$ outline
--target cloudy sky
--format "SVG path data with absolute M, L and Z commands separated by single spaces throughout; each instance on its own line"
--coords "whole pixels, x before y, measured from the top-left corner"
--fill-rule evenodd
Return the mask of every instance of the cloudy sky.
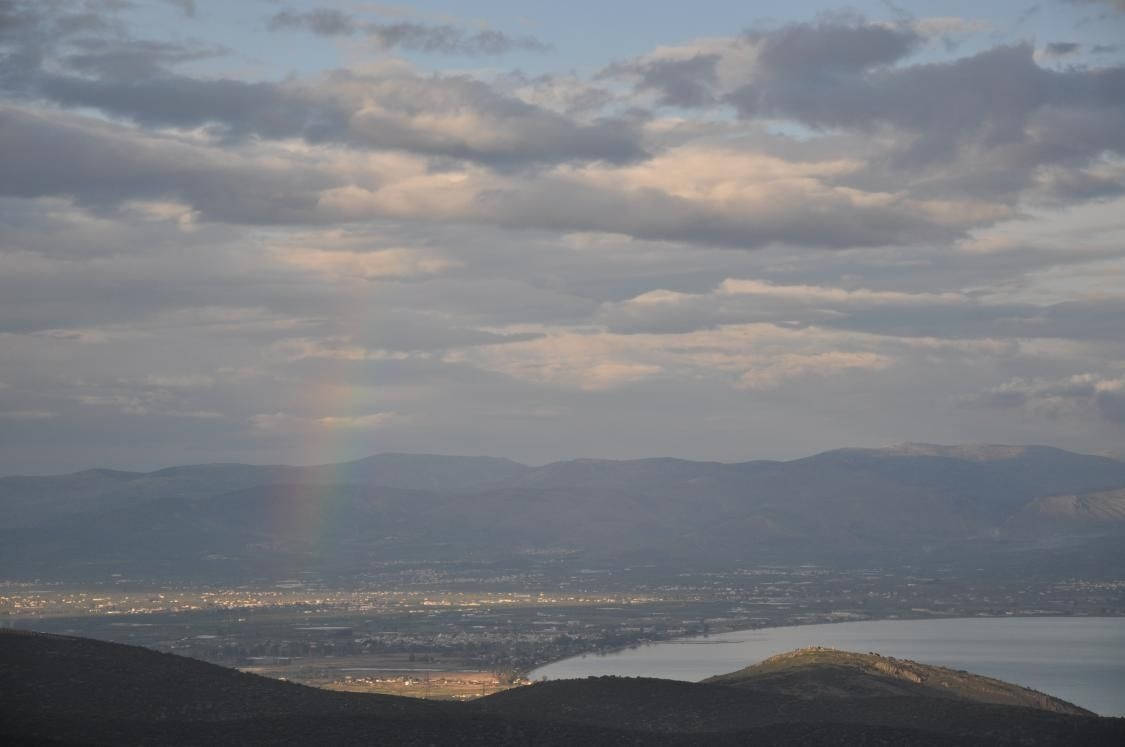
M 45 473 L 100 466 L 136 469 L 203 461 L 322 463 L 384 451 L 492 454 L 534 463 L 579 456 L 624 457 L 664 455 L 725 460 L 795 457 L 842 445 L 881 445 L 903 441 L 1045 443 L 1092 452 L 1125 453 L 1125 1 L 863 2 L 844 8 L 804 2 L 575 2 L 429 0 L 408 4 L 315 0 L 0 0 L 0 473 Z

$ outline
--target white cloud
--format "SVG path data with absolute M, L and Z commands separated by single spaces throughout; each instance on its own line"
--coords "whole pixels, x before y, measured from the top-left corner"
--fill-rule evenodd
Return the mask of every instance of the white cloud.
M 543 338 L 497 346 L 484 346 L 450 355 L 447 360 L 465 362 L 517 378 L 559 387 L 593 390 L 624 386 L 656 377 L 674 380 L 714 379 L 730 387 L 769 389 L 806 376 L 831 376 L 855 369 L 884 370 L 895 362 L 890 354 L 869 351 L 883 342 L 878 337 L 833 332 L 814 328 L 790 329 L 770 324 L 741 324 L 684 333 L 654 334 L 618 334 L 603 330 L 573 331 L 549 331 Z
M 771 358 L 761 365 L 746 372 L 739 378 L 739 387 L 760 390 L 774 388 L 794 379 L 809 376 L 829 376 L 850 370 L 880 371 L 894 364 L 893 359 L 885 355 L 867 352 L 849 352 L 834 351 L 830 352 L 805 354 L 785 354 Z
M 429 252 L 409 249 L 382 249 L 369 252 L 286 247 L 278 249 L 276 253 L 281 262 L 314 272 L 365 279 L 390 278 L 401 278 L 440 274 L 454 268 L 464 266 L 461 262 Z
M 371 430 L 385 427 L 392 424 L 402 422 L 404 418 L 401 414 L 393 412 L 381 412 L 358 415 L 337 415 L 310 417 L 298 416 L 281 412 L 274 413 L 262 413 L 251 416 L 249 421 L 254 428 L 261 431 L 302 432 L 321 430 Z

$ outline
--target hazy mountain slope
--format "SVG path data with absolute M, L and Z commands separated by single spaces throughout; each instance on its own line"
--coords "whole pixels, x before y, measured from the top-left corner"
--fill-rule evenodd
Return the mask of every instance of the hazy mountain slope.
M 1125 489 L 1076 495 L 1060 495 L 1043 498 L 1028 504 L 1017 520 L 1037 520 L 1041 522 L 1074 522 L 1089 525 L 1116 525 L 1125 522 Z
M 353 483 L 411 490 L 460 493 L 476 491 L 514 479 L 530 471 L 529 467 L 507 459 L 487 457 L 466 457 L 438 455 L 385 453 L 346 463 L 304 468 L 289 481 L 308 483 Z
M 13 476 L 0 478 L 0 527 L 13 527 L 34 526 L 46 519 L 94 510 L 102 510 L 123 504 L 119 501 L 105 497 L 132 481 L 142 477 L 142 473 L 136 473 L 102 469 L 92 469 L 66 475 L 45 477 L 31 476 Z
M 0 549 L 0 559 L 11 567 L 21 567 L 36 575 L 62 571 L 78 576 L 109 572 L 142 573 L 151 577 L 239 578 L 245 575 L 285 576 L 306 568 L 331 570 L 363 568 L 371 559 L 403 556 L 432 530 L 427 524 L 426 504 L 440 505 L 441 497 L 421 492 L 363 485 L 282 485 L 253 487 L 213 497 L 156 499 L 138 506 L 59 521 L 51 525 L 12 533 Z
M 757 692 L 740 687 L 646 679 L 600 678 L 545 683 L 512 690 L 471 703 L 439 703 L 387 696 L 330 692 L 267 679 L 168 654 L 93 640 L 0 630 L 0 736 L 7 744 L 434 744 L 566 745 L 810 744 L 814 745 L 883 744 L 1119 744 L 1125 736 L 1125 721 L 945 698 L 914 696 L 847 698 L 802 698 L 783 693 Z
M 435 490 L 447 492 L 470 492 L 511 479 L 529 469 L 511 460 L 483 457 L 462 457 L 437 455 L 381 454 L 351 462 L 305 467 L 224 463 L 172 467 L 148 473 L 135 473 L 95 470 L 50 477 L 0 477 L 0 528 L 39 526 L 69 515 L 88 512 L 96 513 L 138 505 L 162 499 L 200 499 L 254 487 L 279 484 L 358 484 L 415 490 Z
M 1042 446 L 943 446 L 909 444 L 885 449 L 841 449 L 782 464 L 782 470 L 789 474 L 816 473 L 826 477 L 840 473 L 877 475 L 900 485 L 924 490 L 938 497 L 954 501 L 960 508 L 985 518 L 995 518 L 1008 515 L 1035 498 L 1066 492 L 1082 493 L 1125 486 L 1125 463 L 1105 457 L 1079 454 Z

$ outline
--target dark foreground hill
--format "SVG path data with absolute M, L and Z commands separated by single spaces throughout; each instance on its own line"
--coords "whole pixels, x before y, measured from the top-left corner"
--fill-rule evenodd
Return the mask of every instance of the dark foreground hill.
M 512 745 L 613 744 L 744 744 L 767 745 L 1013 744 L 1056 745 L 1125 743 L 1125 721 L 1088 715 L 1075 706 L 1006 684 L 961 673 L 958 686 L 937 692 L 877 686 L 886 673 L 871 669 L 871 660 L 840 654 L 821 669 L 816 657 L 797 656 L 700 684 L 654 679 L 608 678 L 549 682 L 511 690 L 471 703 L 437 703 L 397 697 L 329 692 L 272 680 L 145 649 L 84 639 L 0 630 L 0 740 L 13 744 L 508 744 Z M 998 685 L 1010 697 L 1029 697 L 1033 707 L 983 702 Z M 946 671 L 897 660 L 895 666 L 925 673 Z M 788 671 L 796 676 L 772 690 L 768 679 Z
M 528 557 L 565 557 L 582 567 L 664 563 L 672 567 L 771 563 L 893 566 L 924 563 L 1026 572 L 1041 567 L 1061 576 L 1111 575 L 1125 571 L 1125 462 L 1044 447 L 941 447 L 914 444 L 884 449 L 842 449 L 788 462 L 757 461 L 734 464 L 667 459 L 566 461 L 533 468 L 500 459 L 388 454 L 339 465 L 296 467 L 219 464 L 170 468 L 146 474 L 94 470 L 65 476 L 0 478 L 0 564 L 9 578 L 59 579 L 104 578 L 114 572 L 129 578 L 233 581 L 239 579 L 286 578 L 301 570 L 336 575 L 364 574 L 385 561 L 434 560 L 525 562 Z

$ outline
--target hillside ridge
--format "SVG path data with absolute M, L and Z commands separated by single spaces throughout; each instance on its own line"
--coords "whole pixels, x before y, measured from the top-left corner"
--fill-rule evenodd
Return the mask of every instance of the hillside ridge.
M 921 694 L 855 698 L 798 698 L 783 692 L 759 692 L 736 686 L 638 678 L 610 677 L 554 681 L 517 688 L 468 703 L 444 703 L 392 696 L 334 692 L 273 680 L 174 655 L 116 643 L 0 629 L 0 737 L 10 744 L 169 744 L 234 743 L 256 745 L 326 743 L 352 745 L 377 743 L 499 745 L 738 744 L 884 745 L 901 744 L 1026 744 L 1031 745 L 1116 744 L 1125 739 L 1125 720 Z

